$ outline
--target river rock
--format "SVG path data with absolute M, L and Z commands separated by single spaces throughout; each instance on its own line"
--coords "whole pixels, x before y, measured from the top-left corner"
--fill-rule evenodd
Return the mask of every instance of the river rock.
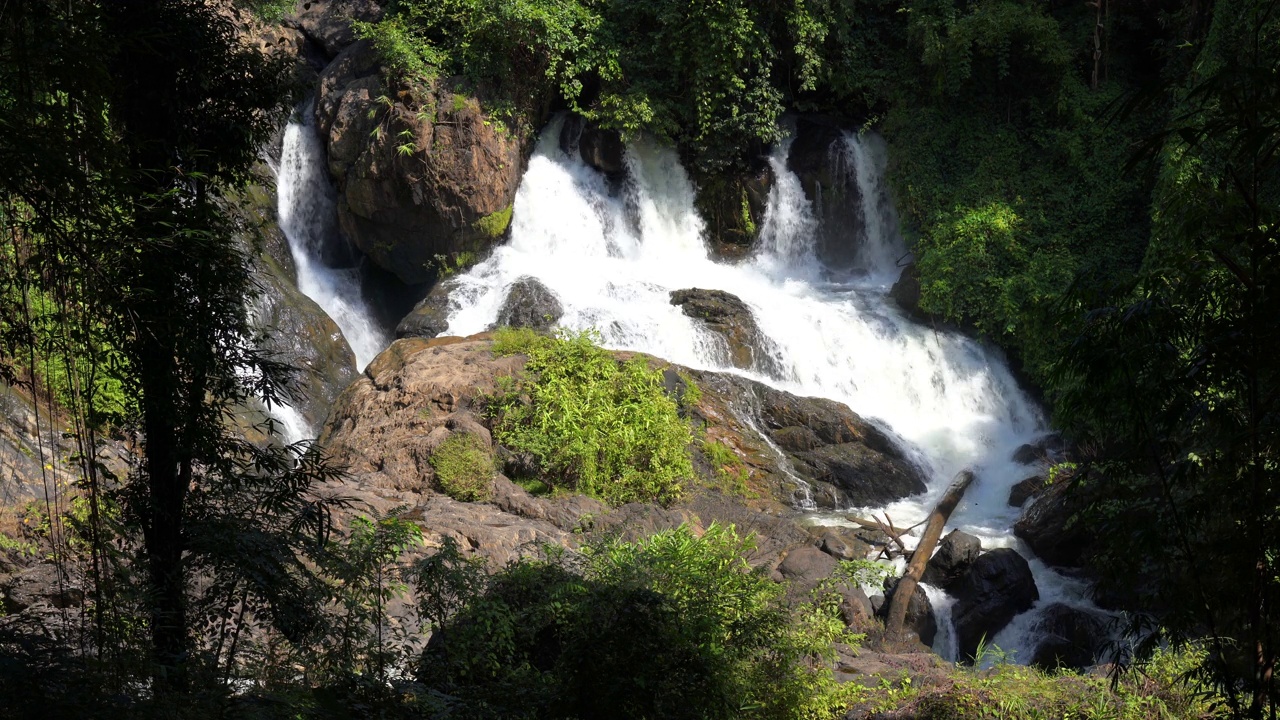
M 1082 670 L 1095 664 L 1098 653 L 1102 651 L 1106 640 L 1106 621 L 1098 614 L 1056 603 L 1044 609 L 1041 620 L 1037 628 L 1041 638 L 1030 663 L 1049 671 L 1063 668 Z
M 981 554 L 981 541 L 976 537 L 958 530 L 954 530 L 942 539 L 936 551 L 930 560 L 920 580 L 951 593 L 959 581 Z
M 951 611 L 957 637 L 960 658 L 972 658 L 984 636 L 988 642 L 1018 614 L 1031 608 L 1040 595 L 1027 561 L 1012 549 L 1002 548 L 981 555 L 964 575 L 956 586 L 956 602 Z
M 701 321 L 710 330 L 723 338 L 727 345 L 729 364 L 742 369 L 754 369 L 765 371 L 774 364 L 765 347 L 765 338 L 760 332 L 750 308 L 739 297 L 723 291 L 692 288 L 670 292 L 671 304 L 680 307 L 684 314 Z
M 537 279 L 525 275 L 511 285 L 497 318 L 496 326 L 525 327 L 537 330 L 548 330 L 563 316 L 563 307 L 555 294 Z
M 1053 462 L 1060 458 L 1066 446 L 1061 437 L 1055 434 L 1050 434 L 1032 443 L 1024 444 L 1017 448 L 1011 457 L 1013 461 L 1026 465 L 1032 465 L 1044 462 Z
M 1036 493 L 1043 487 L 1046 479 L 1042 476 L 1036 475 L 1024 479 L 1011 487 L 1007 505 L 1014 507 L 1021 507 Z
M 937 623 L 932 606 L 923 588 L 917 586 L 908 605 L 904 627 L 916 635 L 920 642 L 927 646 L 932 646 L 937 632 Z M 886 617 L 900 578 L 886 578 L 884 585 L 884 600 L 878 611 L 878 615 L 882 618 Z
M 451 308 L 449 298 L 451 291 L 457 287 L 457 280 L 450 278 L 435 284 L 425 298 L 418 302 L 414 307 L 399 323 L 396 328 L 396 338 L 433 338 L 442 333 L 448 328 L 448 317 Z
M 511 131 L 484 111 L 483 98 L 472 94 L 456 81 L 442 79 L 401 92 L 386 88 L 379 73 L 378 56 L 369 42 L 361 40 L 344 49 L 321 74 L 316 112 L 317 124 L 327 144 L 329 169 L 337 184 L 340 227 L 377 266 L 396 274 L 404 284 L 415 285 L 436 280 L 441 272 L 485 251 L 504 236 L 510 223 L 515 192 L 523 169 L 529 133 Z
M 791 551 L 776 570 L 782 579 L 786 580 L 806 593 L 835 572 L 839 563 L 832 557 L 812 545 L 803 545 Z
M 1091 539 L 1083 523 L 1076 520 L 1079 511 L 1083 510 L 1082 503 L 1072 492 L 1073 482 L 1068 479 L 1063 479 L 1048 486 L 1025 508 L 1013 527 L 1015 535 L 1025 541 L 1039 558 L 1052 565 L 1060 567 L 1079 567 Z
M 865 559 L 870 551 L 870 545 L 857 536 L 856 532 L 851 529 L 836 527 L 822 528 L 823 532 L 816 538 L 816 546 L 820 549 L 838 560 L 844 560 Z
M 743 257 L 759 234 L 759 230 L 764 223 L 769 194 L 775 182 L 772 166 L 762 159 L 744 172 L 721 172 L 697 179 L 696 207 L 706 223 L 706 234 L 714 254 L 724 259 L 735 259 Z

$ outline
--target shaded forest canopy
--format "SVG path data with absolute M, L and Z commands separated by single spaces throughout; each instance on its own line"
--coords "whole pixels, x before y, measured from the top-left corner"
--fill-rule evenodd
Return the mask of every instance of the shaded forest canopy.
M 342 474 L 315 446 L 250 443 L 231 420 L 247 402 L 280 403 L 295 385 L 292 371 L 260 348 L 248 311 L 256 289 L 224 197 L 242 185 L 299 93 L 292 63 L 241 41 L 245 26 L 293 9 L 274 2 L 22 0 L 0 6 L 0 371 L 7 382 L 66 418 L 82 464 L 76 504 L 47 513 L 62 561 L 74 553 L 89 569 L 91 601 L 78 647 L 40 644 L 7 629 L 0 636 L 0 717 L 32 717 L 51 710 L 104 717 L 167 716 L 195 707 L 217 716 L 328 716 L 481 717 L 497 708 L 536 717 L 596 717 L 604 690 L 639 717 L 832 717 L 865 698 L 835 684 L 827 667 L 833 642 L 848 642 L 830 586 L 793 605 L 741 560 L 751 542 L 723 528 L 590 545 L 582 565 L 558 556 L 520 562 L 487 576 L 447 548 L 401 575 L 397 558 L 420 541 L 415 526 L 392 515 L 332 526 L 342 501 L 312 491 Z M 379 20 L 353 24 L 381 53 L 385 80 L 408 94 L 447 78 L 471 84 L 493 117 L 522 133 L 555 110 L 569 110 L 625 137 L 648 133 L 676 146 L 703 187 L 729 186 L 756 169 L 796 113 L 879 130 L 890 142 L 893 192 L 914 257 L 922 311 L 992 340 L 1008 351 L 1046 398 L 1077 456 L 1063 471 L 1078 522 L 1093 528 L 1086 565 L 1133 619 L 1134 658 L 1164 662 L 1162 707 L 1090 685 L 1117 718 L 1167 711 L 1273 718 L 1280 698 L 1274 667 L 1280 647 L 1280 325 L 1280 243 L 1280 8 L 1275 0 L 1035 2 L 1022 0 L 721 0 L 395 0 Z M 691 466 L 679 449 L 687 434 L 647 366 L 616 367 L 583 337 L 576 348 L 592 370 L 634 379 L 666 428 L 662 486 Z M 422 599 L 421 616 L 446 639 L 397 657 L 383 634 L 386 605 L 412 583 Z M 130 444 L 137 458 L 119 474 L 95 460 L 106 440 Z M 527 434 L 518 395 L 507 398 L 508 434 Z M 1214 689 L 1217 706 L 1195 705 L 1178 679 Z M 652 631 L 653 653 L 635 655 L 626 632 Z M 1029 691 L 1040 679 L 1015 678 L 1005 692 Z M 255 626 L 252 650 L 240 646 L 245 617 Z M 253 692 L 233 693 L 235 678 L 252 682 Z

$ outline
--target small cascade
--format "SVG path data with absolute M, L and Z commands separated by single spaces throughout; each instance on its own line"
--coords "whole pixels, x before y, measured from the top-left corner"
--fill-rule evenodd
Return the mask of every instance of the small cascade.
M 325 151 L 314 124 L 314 116 L 309 103 L 293 115 L 285 130 L 281 158 L 277 172 L 278 215 L 281 229 L 287 238 L 296 269 L 298 289 L 318 304 L 339 327 L 356 356 L 357 370 L 362 370 L 390 341 L 390 336 L 375 320 L 363 296 L 359 267 L 330 267 L 326 260 L 342 254 L 336 251 L 342 242 L 336 226 L 336 195 L 326 172 Z
M 787 168 L 787 157 L 794 138 L 787 138 L 776 146 L 768 159 L 775 179 L 767 198 L 765 215 L 753 261 L 764 272 L 769 275 L 792 273 L 811 279 L 817 278 L 820 270 L 814 241 L 818 231 L 818 221 L 798 177 Z
M 857 252 L 856 267 L 872 275 L 893 283 L 900 271 L 899 259 L 907 254 L 899 230 L 898 218 L 887 186 L 884 181 L 888 158 L 887 145 L 879 135 L 869 133 L 861 134 L 846 132 L 841 142 L 834 144 L 831 151 L 839 156 L 838 165 L 843 167 L 845 176 L 850 178 L 857 190 L 863 226 L 862 238 Z

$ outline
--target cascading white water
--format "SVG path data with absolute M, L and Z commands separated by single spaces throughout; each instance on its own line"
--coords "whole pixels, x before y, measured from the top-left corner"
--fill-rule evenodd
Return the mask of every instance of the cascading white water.
M 672 151 L 642 142 L 626 148 L 628 178 L 621 192 L 613 191 L 603 175 L 559 149 L 559 122 L 544 132 L 516 196 L 510 242 L 463 276 L 452 295 L 449 334 L 466 335 L 491 327 L 511 283 L 525 275 L 538 279 L 558 296 L 565 310 L 560 325 L 577 330 L 595 327 L 608 347 L 644 352 L 693 367 L 732 372 L 721 343 L 669 302 L 669 291 L 693 287 L 720 289 L 738 296 L 749 306 L 775 357 L 770 375 L 744 373 L 792 393 L 840 400 L 865 417 L 875 419 L 906 440 L 929 477 L 929 492 L 885 507 L 900 527 L 924 517 L 956 472 L 973 467 L 978 477 L 949 523 L 979 537 L 986 549 L 1017 546 L 1010 529 L 1019 511 L 1006 505 L 1010 486 L 1028 476 L 1027 468 L 1011 460 L 1013 450 L 1047 432 L 1040 410 L 1018 387 L 999 355 L 962 335 L 923 327 L 907 318 L 884 297 L 905 253 L 883 177 L 886 154 L 880 138 L 848 136 L 841 149 L 860 192 L 867 237 L 858 254 L 865 273 L 857 282 L 837 282 L 823 276 L 815 250 L 817 221 L 798 179 L 786 167 L 787 142 L 769 159 L 775 174 L 757 254 L 736 265 L 714 262 L 702 240 L 703 225 L 694 208 L 694 189 Z M 1084 587 L 1032 559 L 1043 607 L 1053 602 L 1083 603 Z M 1026 614 L 997 638 L 1018 649 L 1030 645 L 1035 612 Z M 954 638 L 938 649 L 954 652 Z
M 325 167 L 325 151 L 314 125 L 314 117 L 308 106 L 295 114 L 286 127 L 277 177 L 278 214 L 280 227 L 287 238 L 296 269 L 298 289 L 318 304 L 339 327 L 356 356 L 357 370 L 362 370 L 390 342 L 390 338 L 375 320 L 362 295 L 358 268 L 328 268 L 322 260 L 323 249 L 337 236 L 336 227 L 335 192 L 329 181 Z
M 897 261 L 905 255 L 895 208 L 883 179 L 888 157 L 887 145 L 879 135 L 846 133 L 841 142 L 834 144 L 831 150 L 841 165 L 846 169 L 845 176 L 851 178 L 857 187 L 863 223 L 863 239 L 857 250 L 856 265 L 873 276 L 891 282 L 896 280 L 900 269 Z

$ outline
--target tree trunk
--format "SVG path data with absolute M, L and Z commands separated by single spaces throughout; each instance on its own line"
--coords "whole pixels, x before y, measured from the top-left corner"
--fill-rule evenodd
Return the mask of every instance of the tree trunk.
M 945 524 L 974 478 L 973 472 L 966 470 L 959 473 L 929 516 L 924 533 L 902 578 L 894 590 L 886 622 L 886 636 L 893 639 L 901 638 L 908 607 L 934 549 L 941 537 Z

